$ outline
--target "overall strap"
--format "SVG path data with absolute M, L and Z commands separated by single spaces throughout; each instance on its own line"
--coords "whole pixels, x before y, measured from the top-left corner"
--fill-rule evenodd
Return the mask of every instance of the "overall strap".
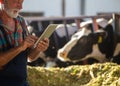
M 24 40 L 27 35 L 31 35 L 30 34 L 25 23 L 25 21 L 22 16 L 19 15 L 18 18 L 19 23 L 20 22 L 23 32 L 22 31 L 23 37 Z M 28 55 L 30 51 L 30 48 L 28 48 L 26 49 L 27 53 Z
M 18 18 L 17 18 L 21 25 L 23 32 L 22 31 L 23 35 L 23 40 L 28 34 L 29 36 L 29 34 L 27 30 L 27 25 L 26 27 L 25 21 L 22 16 L 19 15 Z

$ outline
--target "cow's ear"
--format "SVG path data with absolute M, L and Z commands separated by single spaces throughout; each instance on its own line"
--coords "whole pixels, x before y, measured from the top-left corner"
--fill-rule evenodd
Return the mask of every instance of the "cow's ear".
M 97 33 L 92 33 L 89 35 L 91 40 L 92 40 L 93 43 L 101 43 L 106 39 L 107 35 L 107 33 L 105 32 L 95 32 Z
M 107 32 L 97 32 L 96 35 L 98 39 L 97 43 L 102 43 L 107 37 Z

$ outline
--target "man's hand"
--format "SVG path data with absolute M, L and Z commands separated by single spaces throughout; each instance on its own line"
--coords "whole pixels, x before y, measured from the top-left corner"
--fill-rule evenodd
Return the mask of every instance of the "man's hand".
M 37 44 L 36 49 L 36 50 L 41 52 L 42 50 L 42 52 L 46 50 L 47 50 L 47 49 L 49 45 L 49 39 L 47 38 L 45 38 Z
M 27 36 L 21 45 L 21 48 L 24 52 L 25 49 L 33 47 L 34 44 L 38 38 L 38 37 L 30 35 L 28 36 Z
M 50 39 L 46 38 L 42 40 L 37 44 L 38 45 L 34 48 L 30 50 L 32 51 L 30 52 L 28 57 L 30 57 L 28 59 L 30 62 L 35 60 L 40 56 L 37 56 L 41 53 L 39 52 L 44 52 L 46 49 L 47 51 L 47 49 L 49 45 L 49 40 Z

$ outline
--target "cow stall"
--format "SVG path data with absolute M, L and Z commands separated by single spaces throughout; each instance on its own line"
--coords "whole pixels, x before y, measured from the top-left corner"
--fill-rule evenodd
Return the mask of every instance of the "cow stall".
M 91 31 L 95 32 L 94 31 L 98 30 L 98 26 L 96 20 L 96 19 L 100 18 L 104 18 L 110 20 L 108 19 L 113 19 L 113 24 L 112 22 L 114 29 L 114 33 L 118 32 L 120 29 L 120 15 L 116 14 L 113 14 L 109 15 L 103 15 L 91 16 L 87 16 L 71 17 L 46 17 L 48 18 L 44 17 L 25 17 L 25 19 L 28 24 L 29 25 L 33 27 L 34 28 L 33 31 L 37 36 L 40 36 L 45 29 L 49 24 L 62 24 L 65 26 L 61 28 L 63 29 L 59 28 L 63 31 L 64 31 L 64 32 L 63 36 L 59 36 L 61 35 L 59 32 L 62 32 L 58 30 L 58 32 L 56 31 L 54 32 L 50 38 L 50 44 L 49 48 L 45 51 L 45 56 L 47 57 L 54 58 L 52 59 L 56 58 L 57 53 L 58 49 L 59 49 L 65 45 L 70 39 L 72 34 L 73 34 L 82 27 L 80 23 L 84 21 L 90 20 L 94 23 L 92 24 L 93 30 Z M 113 51 L 114 49 L 114 45 L 116 42 L 116 38 L 113 33 L 113 36 L 114 40 L 112 44 L 113 46 Z M 75 63 L 70 63 L 68 61 L 66 65 L 66 63 L 60 66 L 64 66 L 65 64 L 65 66 L 71 64 L 69 65 L 73 65 Z M 70 28 L 71 26 L 74 30 L 71 34 L 70 31 L 68 24 L 69 26 L 70 24 Z

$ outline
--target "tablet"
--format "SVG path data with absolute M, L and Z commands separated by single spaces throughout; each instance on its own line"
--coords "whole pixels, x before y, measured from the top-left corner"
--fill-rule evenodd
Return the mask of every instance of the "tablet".
M 55 30 L 58 25 L 59 24 L 49 24 L 45 30 L 41 35 L 36 42 L 35 41 L 34 48 L 35 48 L 39 41 L 45 38 L 49 38 Z

